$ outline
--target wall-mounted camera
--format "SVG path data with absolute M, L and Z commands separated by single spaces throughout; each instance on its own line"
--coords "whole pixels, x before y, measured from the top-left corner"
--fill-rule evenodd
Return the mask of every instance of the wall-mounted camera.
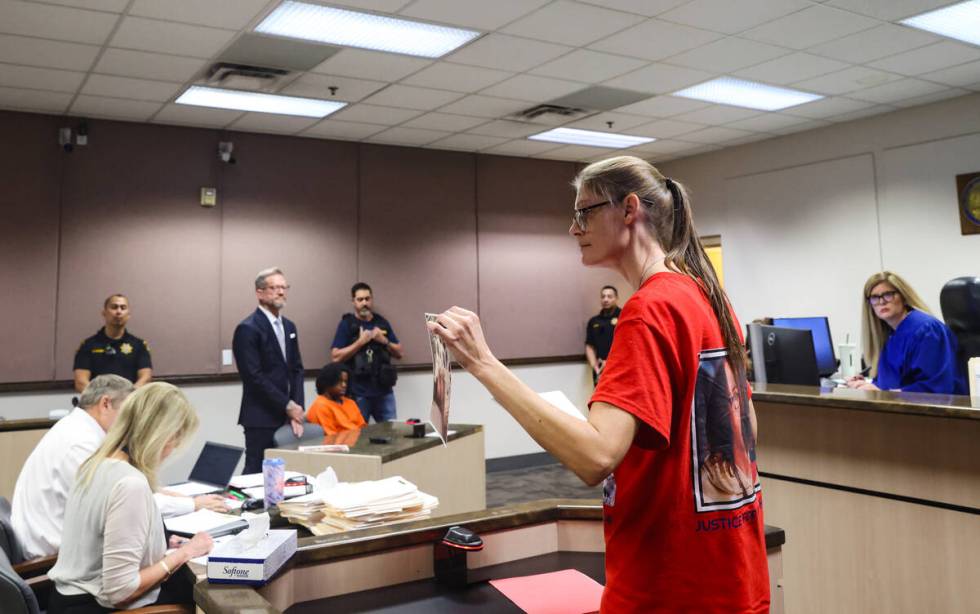
M 72 140 L 73 130 L 69 127 L 64 127 L 59 129 L 58 134 L 58 144 L 63 148 L 66 153 L 70 153 L 73 151 L 74 147 Z
M 218 156 L 221 161 L 228 164 L 236 164 L 237 160 L 233 155 L 234 147 L 233 142 L 228 141 L 224 141 L 218 143 Z
M 74 129 L 71 127 L 63 127 L 58 129 L 58 143 L 66 153 L 72 153 L 75 147 L 85 147 L 88 143 L 88 129 L 86 121 L 82 120 Z

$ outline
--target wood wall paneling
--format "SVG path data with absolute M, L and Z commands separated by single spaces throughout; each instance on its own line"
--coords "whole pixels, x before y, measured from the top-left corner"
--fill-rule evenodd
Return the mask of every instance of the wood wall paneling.
M 475 309 L 477 305 L 477 280 L 475 156 L 467 153 L 368 145 L 361 146 L 361 195 L 358 258 L 359 279 L 373 286 L 376 310 L 389 320 L 404 346 L 404 363 L 428 362 L 432 359 L 423 313 L 441 311 L 453 305 Z M 348 285 L 344 290 L 348 301 L 345 311 L 350 311 Z
M 103 323 L 100 314 L 104 298 L 115 291 L 129 295 L 132 314 L 128 330 L 150 342 L 156 375 L 218 372 L 217 329 L 221 210 L 200 207 L 200 187 L 215 185 L 216 132 L 205 130 L 103 121 L 89 122 L 89 146 L 77 148 L 66 161 L 63 189 L 62 243 L 57 322 L 57 378 L 70 378 L 74 354 L 81 340 L 95 333 Z
M 0 130 L 6 146 L 0 148 L 0 237 L 0 283 L 7 298 L 0 324 L 0 335 L 6 347 L 0 356 L 0 382 L 47 380 L 53 378 L 55 343 L 54 322 L 57 297 L 58 223 L 59 211 L 58 190 L 61 159 L 65 155 L 57 143 L 57 117 L 0 112 Z
M 230 349 L 235 326 L 258 306 L 253 284 L 257 271 L 273 266 L 282 267 L 291 286 L 283 314 L 296 323 L 305 368 L 317 368 L 329 361 L 329 349 L 339 317 L 349 304 L 348 291 L 356 270 L 357 144 L 244 133 L 223 134 L 222 139 L 234 141 L 237 164 L 222 166 L 219 199 L 223 222 L 220 337 L 221 347 Z M 224 367 L 223 371 L 234 371 L 234 367 Z

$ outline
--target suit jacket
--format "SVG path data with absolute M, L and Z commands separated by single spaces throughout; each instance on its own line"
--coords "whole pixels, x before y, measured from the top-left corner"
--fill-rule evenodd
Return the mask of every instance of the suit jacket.
M 287 421 L 285 409 L 290 399 L 305 409 L 303 382 L 304 370 L 300 354 L 296 325 L 282 316 L 285 337 L 286 357 L 284 361 L 274 330 L 266 314 L 257 308 L 254 313 L 243 320 L 235 329 L 233 340 L 233 351 L 239 374 L 243 384 L 243 392 L 238 423 L 245 427 L 279 427 Z

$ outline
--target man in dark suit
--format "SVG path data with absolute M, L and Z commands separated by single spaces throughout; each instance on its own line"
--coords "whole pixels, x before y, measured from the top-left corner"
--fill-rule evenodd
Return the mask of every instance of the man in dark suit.
M 282 271 L 277 268 L 262 270 L 255 279 L 255 286 L 259 307 L 236 327 L 233 339 L 233 353 L 243 385 L 243 393 L 238 424 L 243 426 L 246 445 L 245 473 L 261 473 L 264 450 L 274 445 L 274 433 L 282 424 L 290 423 L 297 437 L 302 436 L 304 411 L 303 369 L 295 324 L 279 314 L 286 303 L 286 296 L 289 286 Z

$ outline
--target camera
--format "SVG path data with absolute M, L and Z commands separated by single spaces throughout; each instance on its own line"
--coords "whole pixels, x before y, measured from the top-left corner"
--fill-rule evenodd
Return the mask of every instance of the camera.
M 233 142 L 228 141 L 224 141 L 218 143 L 218 156 L 221 161 L 228 164 L 236 164 L 237 161 L 233 155 L 234 146 Z

